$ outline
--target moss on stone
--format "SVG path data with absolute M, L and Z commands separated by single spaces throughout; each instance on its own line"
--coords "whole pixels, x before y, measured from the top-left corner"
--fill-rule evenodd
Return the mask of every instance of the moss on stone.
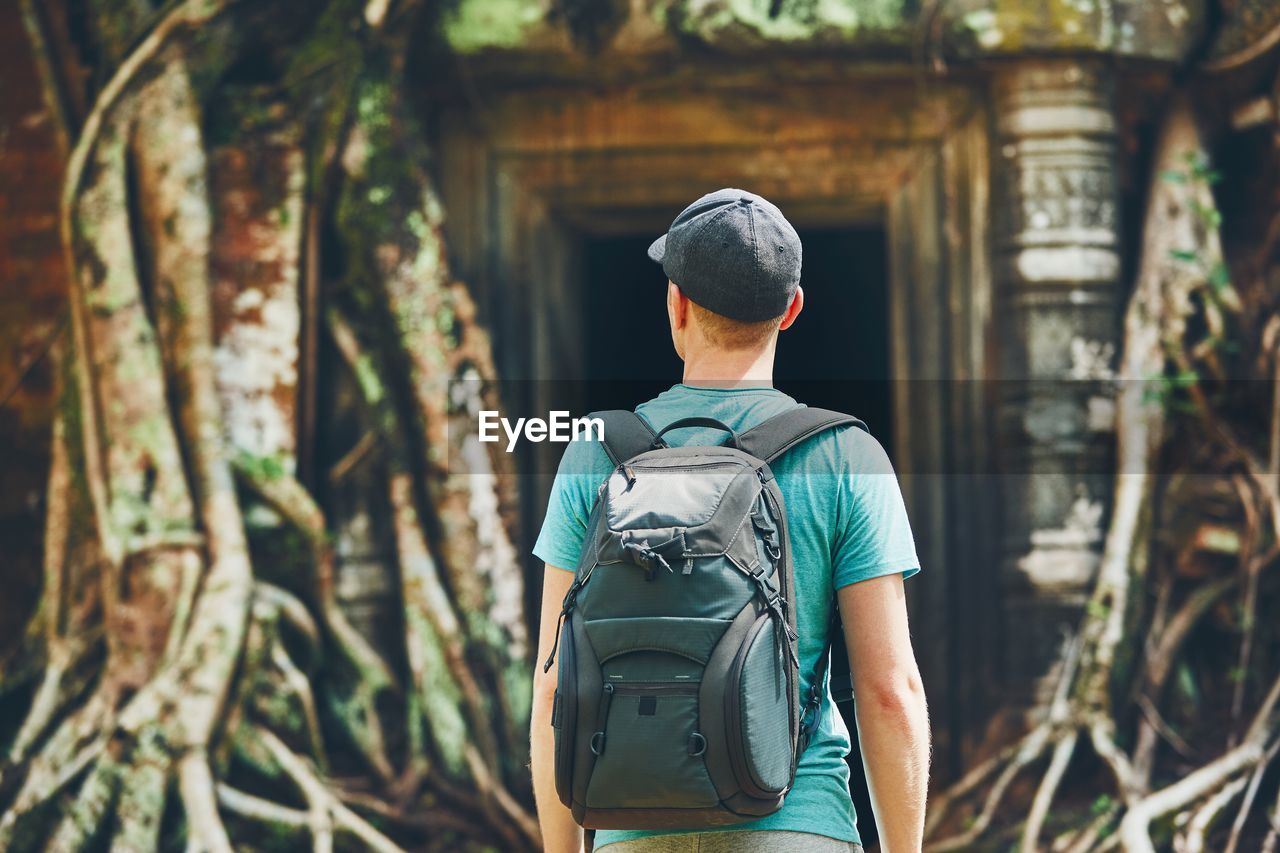
M 520 47 L 529 40 L 531 32 L 547 19 L 548 9 L 544 0 L 461 0 L 443 18 L 442 27 L 446 42 L 458 53 L 472 53 L 489 49 L 508 49 Z
M 1049 52 L 1117 53 L 1165 59 L 1180 59 L 1203 32 L 1206 0 L 1163 0 L 1157 3 L 1140 0 L 949 0 L 936 8 L 940 47 L 957 58 Z M 656 0 L 645 5 L 644 13 L 653 20 L 640 22 L 641 31 L 666 30 L 669 36 L 665 48 L 678 48 L 681 40 L 697 41 L 717 51 L 741 54 L 809 48 L 900 52 L 921 38 L 920 16 L 925 13 L 919 0 Z M 552 14 L 549 0 L 460 0 L 441 22 L 445 40 L 456 53 L 570 53 L 580 48 L 565 17 Z M 635 23 L 618 22 L 614 29 L 623 29 Z
M 681 31 L 712 43 L 726 36 L 776 42 L 818 42 L 833 43 L 852 42 L 868 34 L 902 28 L 906 19 L 905 0 L 742 0 L 688 0 L 673 5 L 672 11 Z

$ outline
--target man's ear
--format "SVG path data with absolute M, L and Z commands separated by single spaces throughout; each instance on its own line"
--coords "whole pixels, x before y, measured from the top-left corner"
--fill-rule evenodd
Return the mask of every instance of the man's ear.
M 804 304 L 804 293 L 801 287 L 798 285 L 796 291 L 779 326 L 779 330 L 786 330 L 793 324 L 803 308 Z
M 669 280 L 668 284 L 667 299 L 669 317 L 673 331 L 682 329 L 688 324 L 690 300 L 683 293 L 675 282 Z

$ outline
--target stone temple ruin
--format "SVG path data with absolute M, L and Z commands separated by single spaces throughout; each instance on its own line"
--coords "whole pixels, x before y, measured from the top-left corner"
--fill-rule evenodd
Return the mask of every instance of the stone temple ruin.
M 962 757 L 958 734 L 980 735 L 993 708 L 1016 685 L 1034 684 L 1056 654 L 1064 627 L 1074 624 L 1098 558 L 1111 480 L 1111 379 L 1130 267 L 1140 171 L 1132 140 L 1173 69 L 1204 34 L 1205 4 L 1197 0 L 968 0 L 947 4 L 894 0 L 841 4 L 794 0 L 613 0 L 608 3 L 463 0 L 444 13 L 441 30 L 450 50 L 434 52 L 422 76 L 456 273 L 471 283 L 498 348 L 499 368 L 513 398 L 539 410 L 554 391 L 535 379 L 669 379 L 665 363 L 605 355 L 603 343 L 647 329 L 632 307 L 643 304 L 662 322 L 645 246 L 692 197 L 719 186 L 743 186 L 777 201 L 803 233 L 810 333 L 782 343 L 779 384 L 814 403 L 850 409 L 868 419 L 899 467 L 928 581 L 910 588 L 913 625 L 943 760 Z M 526 524 L 536 532 L 546 488 L 526 487 Z M 603 399 L 578 399 L 582 411 Z

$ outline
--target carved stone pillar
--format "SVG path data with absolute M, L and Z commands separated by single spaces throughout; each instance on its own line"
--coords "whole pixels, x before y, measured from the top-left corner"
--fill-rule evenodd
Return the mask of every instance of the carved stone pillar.
M 995 79 L 996 141 L 993 147 L 994 222 L 993 264 L 1001 374 L 1001 462 L 1005 477 L 1005 514 L 1002 570 L 1007 684 L 1032 684 L 1054 659 L 1064 628 L 1074 628 L 1098 562 L 1111 483 L 1113 409 L 1106 382 L 1110 378 L 1120 332 L 1120 261 L 1118 227 L 1117 137 L 1109 76 L 1101 65 L 1066 59 L 1018 62 L 999 71 Z

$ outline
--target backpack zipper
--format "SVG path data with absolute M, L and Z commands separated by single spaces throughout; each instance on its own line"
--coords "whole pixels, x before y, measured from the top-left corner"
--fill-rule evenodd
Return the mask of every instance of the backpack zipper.
M 700 683 L 669 682 L 642 684 L 631 684 L 610 682 L 606 686 L 614 688 L 615 693 L 626 694 L 663 695 L 693 695 L 698 693 L 700 689 Z
M 699 464 L 672 466 L 633 464 L 629 466 L 634 470 L 665 472 L 674 471 L 701 471 L 711 468 L 750 468 L 746 463 L 734 462 L 712 462 Z

